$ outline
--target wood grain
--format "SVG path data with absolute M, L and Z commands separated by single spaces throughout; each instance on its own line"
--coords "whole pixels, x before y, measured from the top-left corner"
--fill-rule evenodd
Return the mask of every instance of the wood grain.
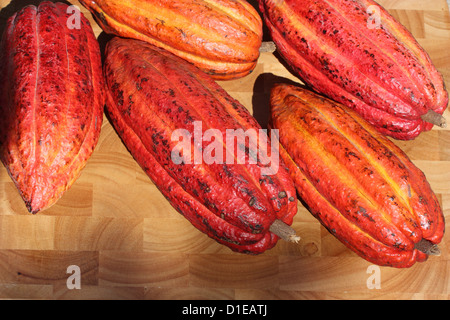
M 234 253 L 199 232 L 174 210 L 132 158 L 105 117 L 99 144 L 80 178 L 55 206 L 35 216 L 29 214 L 4 167 L 0 165 L 0 298 L 17 299 L 168 299 L 293 299 L 450 299 L 450 235 L 446 234 L 440 246 L 443 254 L 407 269 L 380 268 L 381 281 L 379 289 L 369 289 L 370 264 L 347 249 L 321 226 L 299 202 L 293 226 L 303 238 L 298 245 L 281 242 L 273 249 L 260 256 L 248 256 Z M 411 31 L 428 52 L 450 88 L 450 16 L 446 0 L 381 0 L 382 4 Z M 450 129 L 436 129 L 422 134 L 414 141 L 395 141 L 425 173 L 443 208 L 446 219 L 450 222 Z M 263 126 L 268 122 L 268 97 L 271 86 L 278 81 L 300 82 L 284 65 L 277 54 L 263 53 L 254 73 L 242 79 L 219 83 L 233 96 L 249 109 Z M 37 4 L 32 0 L 0 0 L 0 32 L 4 27 L 5 21 L 12 13 L 28 4 Z M 81 289 L 68 289 L 66 282 L 69 275 L 66 268 L 71 265 L 78 265 L 81 271 Z M 89 13 L 75 1 L 69 1 L 79 6 L 90 20 L 100 41 L 105 38 Z M 443 114 L 449 122 L 450 114 L 448 110 Z

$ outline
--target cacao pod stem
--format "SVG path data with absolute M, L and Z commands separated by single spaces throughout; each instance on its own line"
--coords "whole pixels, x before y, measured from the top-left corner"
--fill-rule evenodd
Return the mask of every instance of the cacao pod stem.
M 288 242 L 292 242 L 297 243 L 300 241 L 300 238 L 296 233 L 294 229 L 282 221 L 280 220 L 275 220 L 273 224 L 270 227 L 270 231 L 278 236 L 282 239 Z
M 276 51 L 277 49 L 276 44 L 272 41 L 266 41 L 262 42 L 260 49 L 259 48 L 260 53 L 272 53 Z
M 423 239 L 422 240 L 415 244 L 415 249 L 416 249 L 428 255 L 439 256 L 440 256 L 441 253 L 439 248 L 437 244 L 435 244 L 430 241 Z
M 430 110 L 425 114 L 421 116 L 421 117 L 423 121 L 431 123 L 438 126 L 442 128 L 446 128 L 447 125 L 446 122 L 445 118 L 440 114 L 432 110 Z

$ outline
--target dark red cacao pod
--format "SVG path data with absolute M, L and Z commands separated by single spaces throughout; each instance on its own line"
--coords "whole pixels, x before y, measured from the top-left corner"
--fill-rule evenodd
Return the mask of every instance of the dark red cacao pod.
M 95 148 L 102 124 L 104 101 L 104 84 L 99 46 L 89 22 L 81 13 L 76 18 L 66 4 L 44 1 L 37 7 L 32 5 L 25 7 L 10 18 L 7 23 L 0 47 L 0 158 L 18 189 L 30 212 L 36 213 L 53 205 L 75 181 Z M 72 26 L 70 18 L 78 19 Z
M 445 119 L 441 116 L 448 105 L 448 96 L 442 77 L 433 64 L 425 50 L 421 47 L 408 30 L 397 21 L 382 7 L 372 0 L 345 1 L 339 0 L 326 1 L 296 0 L 260 0 L 260 7 L 267 25 L 281 55 L 303 81 L 316 91 L 355 110 L 381 132 L 394 138 L 406 140 L 413 139 L 423 132 L 432 128 L 434 124 L 445 126 Z
M 261 128 L 245 107 L 226 93 L 217 83 L 195 66 L 165 50 L 142 41 L 115 37 L 107 44 L 106 57 L 104 68 L 107 91 L 107 111 L 113 125 L 132 155 L 170 203 L 178 211 L 197 228 L 218 242 L 238 252 L 257 254 L 273 247 L 279 238 L 271 231 L 275 221 L 290 225 L 297 210 L 295 187 L 283 163 L 279 163 L 279 169 L 271 174 L 263 174 L 262 169 L 266 168 L 264 155 L 256 162 L 249 161 L 255 156 L 254 150 L 261 148 L 265 150 L 264 154 L 271 154 L 271 145 L 260 144 L 256 145 L 248 141 L 230 145 L 225 139 L 228 130 L 257 131 Z M 196 135 L 205 136 L 210 129 L 214 130 L 214 141 L 220 144 L 216 151 L 230 156 L 237 161 L 208 161 L 204 158 L 197 162 L 196 157 L 211 146 L 205 139 L 195 140 Z M 174 153 L 181 137 L 188 146 L 182 154 Z
M 271 102 L 271 126 L 279 130 L 280 146 L 280 154 L 288 167 L 297 189 L 299 197 L 310 211 L 336 238 L 363 258 L 377 265 L 405 268 L 427 259 L 428 255 L 435 254 L 438 250 L 437 245 L 444 235 L 445 223 L 443 213 L 438 201 L 423 173 L 410 160 L 406 154 L 354 111 L 340 104 L 302 88 L 290 85 L 277 85 L 272 89 Z

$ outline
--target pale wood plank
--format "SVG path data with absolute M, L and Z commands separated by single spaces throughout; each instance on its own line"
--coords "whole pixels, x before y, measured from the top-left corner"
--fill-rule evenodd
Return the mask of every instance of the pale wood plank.
M 201 287 L 240 288 L 269 288 L 278 286 L 278 257 L 268 255 L 254 256 L 223 254 L 216 254 L 212 255 L 206 254 L 194 254 L 189 256 L 189 267 L 190 275 L 189 282 L 190 286 Z
M 145 296 L 145 287 L 111 287 L 95 285 L 81 285 L 81 289 L 68 289 L 66 285 L 56 284 L 53 289 L 51 299 L 62 300 L 142 300 Z
M 280 289 L 285 290 L 323 292 L 368 292 L 373 289 L 368 284 L 373 273 L 369 268 L 372 264 L 356 257 L 318 257 L 301 258 L 297 257 L 280 257 Z M 388 292 L 424 293 L 448 295 L 450 291 L 449 280 L 447 273 L 449 262 L 431 258 L 425 263 L 418 263 L 408 269 L 399 269 L 387 267 L 380 267 L 380 286 L 379 293 Z M 302 277 L 298 275 L 301 269 Z
M 47 300 L 53 298 L 53 285 L 38 285 L 16 284 L 0 284 L 0 299 L 24 299 L 31 300 L 29 299 Z
M 43 215 L 39 216 L 25 215 L 16 216 L 10 215 L 0 215 L 0 249 L 48 250 L 54 250 L 54 235 L 55 218 Z
M 0 250 L 0 284 L 35 284 L 39 285 L 66 284 L 68 278 L 71 274 L 67 274 L 67 268 L 72 265 L 78 266 L 81 271 L 81 283 L 95 285 L 97 284 L 98 252 L 82 251 L 78 251 L 36 250 Z
M 174 288 L 158 288 L 150 287 L 145 291 L 144 300 L 192 300 L 196 301 L 201 300 L 231 300 L 235 299 L 235 290 L 226 288 L 204 288 L 194 287 L 190 287 Z
M 103 251 L 100 253 L 99 266 L 99 284 L 102 286 L 134 286 L 141 287 L 145 286 L 160 287 L 184 287 L 188 286 L 189 280 L 189 263 L 186 255 L 177 253 L 147 253 L 127 251 Z
M 91 251 L 109 250 L 128 251 L 137 251 L 142 250 L 143 228 L 143 220 L 134 218 L 120 218 L 88 217 L 57 217 L 55 223 L 54 241 L 56 250 Z

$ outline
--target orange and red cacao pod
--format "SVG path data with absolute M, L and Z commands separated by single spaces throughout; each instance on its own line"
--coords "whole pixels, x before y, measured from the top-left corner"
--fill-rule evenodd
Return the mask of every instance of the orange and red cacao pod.
M 262 40 L 262 22 L 257 10 L 244 0 L 131 0 L 124 1 L 114 0 L 81 0 L 80 2 L 93 14 L 96 20 L 105 32 L 128 38 L 139 39 L 165 49 L 193 63 L 215 79 L 225 80 L 239 78 L 248 74 L 255 68 Z
M 68 19 L 73 13 L 68 14 L 68 5 L 60 3 L 42 2 L 38 7 L 30 5 L 13 15 L 7 22 L 0 46 L 0 158 L 18 189 L 30 212 L 36 213 L 49 207 L 56 202 L 75 181 L 93 151 L 98 139 L 103 117 L 104 97 L 104 85 L 99 46 L 88 20 L 80 13 L 73 29 L 69 29 Z
M 429 130 L 434 126 L 429 121 L 444 127 L 445 121 L 442 115 L 448 104 L 448 96 L 442 77 L 433 64 L 428 55 L 413 37 L 411 33 L 378 4 L 371 0 L 346 1 L 338 0 L 325 1 L 297 0 L 260 0 L 260 7 L 267 25 L 281 55 L 301 79 L 316 91 L 355 110 L 381 132 L 397 139 L 408 140 L 415 138 L 423 131 Z
M 438 250 L 436 244 L 440 242 L 444 233 L 444 216 L 437 199 L 424 175 L 395 144 L 379 132 L 353 110 L 324 97 L 296 86 L 280 84 L 271 89 L 271 126 L 279 129 L 280 153 L 289 169 L 297 189 L 299 197 L 314 216 L 339 240 L 359 255 L 374 264 L 401 268 L 409 267 L 418 261 L 425 261 L 429 254 L 436 254 Z
M 107 45 L 104 71 L 107 90 L 107 111 L 113 125 L 131 154 L 174 208 L 178 211 L 197 228 L 219 242 L 238 252 L 257 254 L 273 247 L 279 238 L 273 232 L 273 224 L 282 220 L 284 226 L 290 225 L 297 210 L 296 190 L 283 162 L 273 167 L 267 157 L 275 152 L 271 144 L 259 139 L 234 139 L 229 133 L 259 132 L 261 128 L 245 107 L 226 93 L 217 83 L 195 66 L 165 50 L 139 40 L 115 37 Z

